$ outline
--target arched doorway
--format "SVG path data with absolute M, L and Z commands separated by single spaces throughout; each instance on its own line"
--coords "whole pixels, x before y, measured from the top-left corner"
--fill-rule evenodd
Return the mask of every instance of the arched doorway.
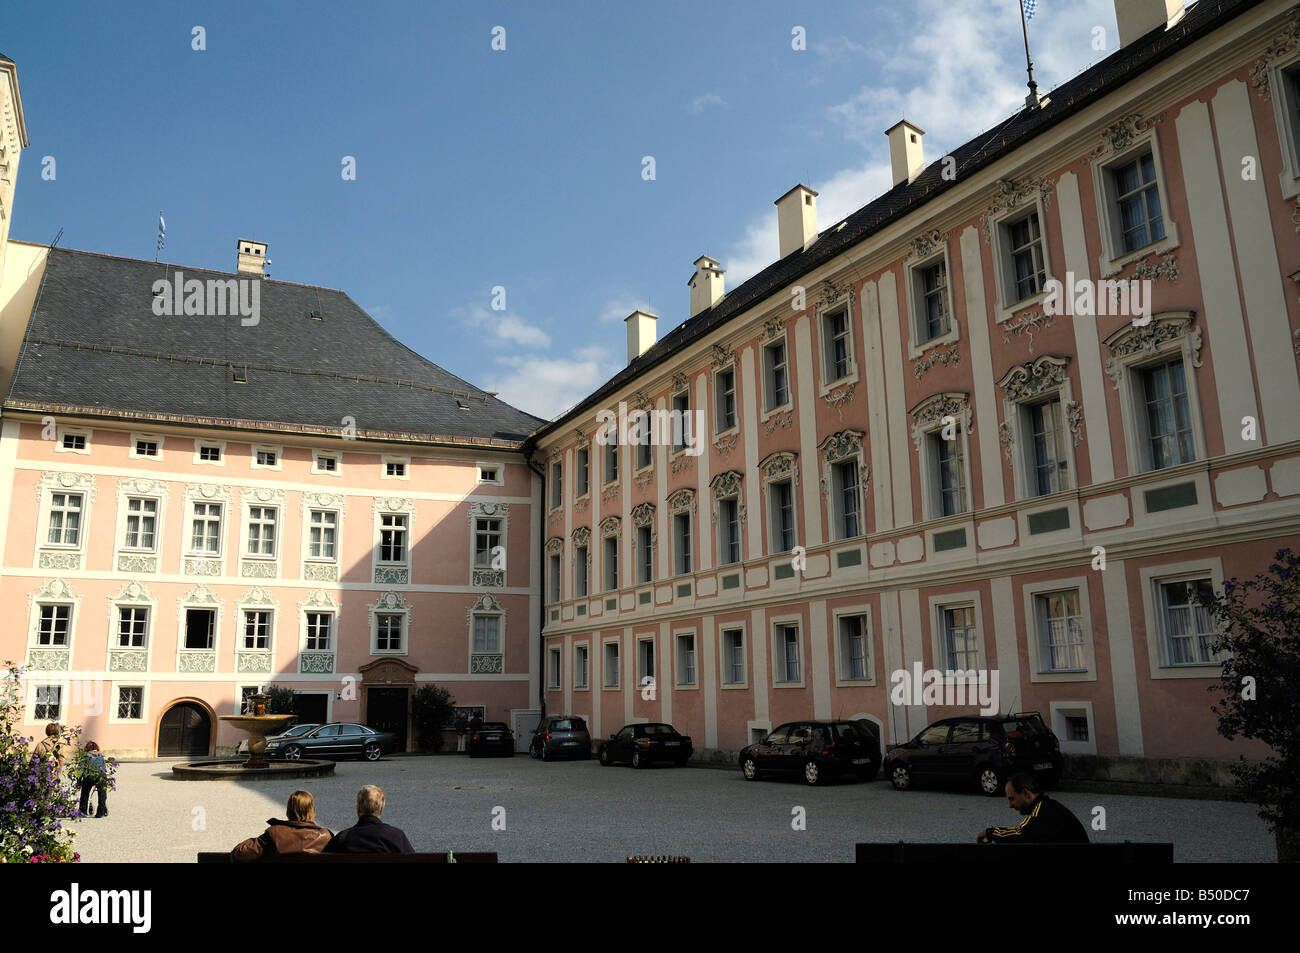
M 211 716 L 204 706 L 194 701 L 181 701 L 174 704 L 164 712 L 159 722 L 157 741 L 157 757 L 204 757 L 210 753 L 213 727 Z
M 361 711 L 362 723 L 377 730 L 393 732 L 397 736 L 400 752 L 409 749 L 411 698 L 415 689 L 414 675 L 418 673 L 418 668 L 401 659 L 387 658 L 373 661 L 358 668 L 362 676 Z

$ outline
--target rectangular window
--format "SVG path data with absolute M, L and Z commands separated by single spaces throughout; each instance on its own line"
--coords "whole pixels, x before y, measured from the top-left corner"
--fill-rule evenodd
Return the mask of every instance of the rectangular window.
M 955 515 L 966 511 L 964 476 L 964 462 L 961 430 L 957 427 L 952 439 L 944 439 L 942 432 L 935 432 L 928 435 L 932 451 L 935 470 L 935 483 L 938 493 L 938 516 Z
M 145 648 L 147 641 L 149 611 L 148 607 L 118 607 L 118 632 L 117 647 L 122 648 Z
M 561 558 L 559 554 L 549 555 L 548 564 L 548 577 L 549 601 L 553 603 L 561 601 Z
M 143 686 L 119 686 L 118 690 L 117 711 L 117 718 L 125 720 L 138 720 L 143 718 L 143 699 L 144 691 Z
M 609 642 L 604 645 L 605 654 L 604 661 L 604 687 L 614 688 L 619 686 L 620 682 L 619 659 L 619 644 L 615 642 Z
M 219 462 L 221 458 L 221 450 L 220 446 L 214 445 L 199 445 L 198 456 L 200 461 L 211 462 Z
M 604 539 L 603 565 L 605 589 L 610 591 L 619 589 L 618 562 L 618 547 L 619 541 L 617 536 L 611 536 Z
M 215 554 L 220 552 L 221 515 L 221 503 L 193 503 L 193 510 L 191 552 L 201 554 Z
M 866 647 L 866 620 L 864 615 L 854 615 L 839 617 L 839 635 L 841 658 L 841 669 L 845 680 L 864 680 L 868 678 Z
M 403 514 L 381 514 L 380 545 L 380 561 L 388 563 L 403 563 L 406 559 L 406 541 L 407 517 Z
M 244 633 L 243 648 L 247 650 L 264 650 L 269 648 L 271 612 L 262 610 L 245 610 L 244 615 Z
M 695 635 L 679 635 L 676 640 L 677 644 L 677 656 L 676 667 L 678 685 L 696 685 Z
M 674 541 L 674 568 L 675 574 L 686 574 L 692 572 L 691 527 L 691 521 L 689 513 L 679 513 L 673 515 Z
M 1110 171 L 1118 211 L 1121 243 L 1124 255 L 1165 238 L 1165 230 L 1153 154 L 1149 152 Z
M 1086 668 L 1084 653 L 1082 619 L 1080 612 L 1078 590 L 1035 595 L 1035 602 L 1042 654 L 1042 670 L 1047 672 L 1081 670 Z
M 576 495 L 580 497 L 588 494 L 590 489 L 589 472 L 590 450 L 585 447 L 577 450 Z
M 194 650 L 209 650 L 213 648 L 214 644 L 216 614 L 215 610 L 190 608 L 185 610 L 185 639 L 184 648 Z
M 498 468 L 494 466 L 484 466 L 480 465 L 478 469 L 478 483 L 501 484 L 500 472 Z
M 745 678 L 744 640 L 743 630 L 735 629 L 722 631 L 722 646 L 723 652 L 722 667 L 723 681 L 727 684 L 744 684 Z
M 741 542 L 740 536 L 741 530 L 738 498 L 733 497 L 718 500 L 720 533 L 719 538 L 720 549 L 719 560 L 723 566 L 740 562 L 741 556 L 740 548 Z
M 946 334 L 950 328 L 946 266 L 946 260 L 941 258 L 930 265 L 917 268 L 915 276 L 918 308 L 917 339 L 918 344 L 932 340 Z
M 313 559 L 332 560 L 336 559 L 337 525 L 338 514 L 334 511 L 320 510 L 311 510 L 309 518 L 309 557 Z
M 672 396 L 671 400 L 673 425 L 672 448 L 674 453 L 684 450 L 691 443 L 690 425 L 691 417 L 690 412 L 689 395 L 686 391 Z
M 1213 598 L 1212 582 L 1207 578 L 1158 584 L 1168 664 L 1173 665 L 1198 664 L 1210 664 L 1216 661 L 1211 648 L 1217 636 L 1212 615 L 1201 603 L 1199 598 Z
M 275 545 L 277 510 L 273 507 L 254 506 L 249 508 L 248 539 L 247 556 L 273 556 L 275 552 Z
M 772 410 L 789 403 L 786 350 L 784 341 L 779 341 L 764 347 L 763 352 L 765 391 L 765 410 Z
M 134 443 L 134 452 L 136 457 L 144 457 L 157 458 L 159 455 L 159 448 L 157 440 L 141 439 L 137 439 Z
M 501 545 L 501 520 L 496 518 L 475 518 L 475 541 L 474 566 L 480 568 L 492 568 L 494 550 Z
M 405 462 L 393 461 L 385 461 L 385 477 L 401 478 L 406 476 L 406 466 Z
M 496 654 L 501 652 L 500 631 L 500 617 L 496 615 L 474 615 L 473 652 L 478 653 Z
M 941 609 L 943 629 L 945 660 L 948 672 L 964 672 L 978 669 L 980 654 L 975 622 L 974 606 L 946 608 Z
M 718 432 L 726 431 L 736 426 L 737 420 L 737 412 L 735 378 L 735 372 L 731 369 L 718 373 L 715 379 L 716 395 L 716 428 Z
M 799 682 L 800 676 L 799 632 L 796 625 L 776 625 L 776 662 L 779 682 Z
M 835 495 L 835 514 L 839 539 L 847 539 L 861 535 L 860 512 L 860 490 L 857 461 L 850 460 L 832 465 L 833 488 Z
M 635 429 L 632 433 L 632 437 L 635 441 L 636 451 L 636 466 L 638 470 L 651 466 L 653 461 L 652 439 L 653 439 L 651 418 L 646 415 L 639 418 Z
M 824 369 L 825 379 L 828 384 L 846 377 L 850 374 L 850 340 L 848 314 L 847 308 L 843 308 L 823 316 L 822 323 L 825 350 L 824 357 Z
M 1179 359 L 1166 364 L 1145 368 L 1141 371 L 1152 469 L 1160 469 L 1192 461 L 1195 456 L 1183 360 Z
M 647 583 L 653 580 L 653 553 L 651 528 L 647 526 L 641 526 L 636 529 L 638 583 Z
M 1008 303 L 1014 304 L 1038 294 L 1044 288 L 1046 275 L 1040 226 L 1038 215 L 1036 211 L 1018 220 L 1000 226 L 1007 251 L 1007 260 L 1010 271 L 1008 276 Z
M 405 617 L 404 613 L 378 613 L 376 617 L 376 651 L 402 651 L 402 631 Z
M 1032 472 L 1031 483 L 1036 495 L 1044 495 L 1064 489 L 1067 485 L 1068 465 L 1065 456 L 1060 398 L 1056 397 L 1028 407 Z
M 158 501 L 150 498 L 132 498 L 127 499 L 127 510 L 124 541 L 123 545 L 125 549 L 155 551 L 155 539 Z
M 310 651 L 329 651 L 331 646 L 332 621 L 333 617 L 332 613 L 316 612 L 307 612 L 306 617 L 306 649 Z
M 638 685 L 643 686 L 652 684 L 651 680 L 655 678 L 655 657 L 653 640 L 638 640 L 637 677 Z
M 551 465 L 551 500 L 550 504 L 551 508 L 557 508 L 561 506 L 563 502 L 562 469 L 562 464 L 557 461 Z
M 37 638 L 38 644 L 42 646 L 68 646 L 72 606 L 64 604 L 59 605 L 41 605 Z
M 316 471 L 324 473 L 336 473 L 338 470 L 338 460 L 337 456 L 325 454 L 315 454 L 315 461 Z
M 589 551 L 587 546 L 576 547 L 575 556 L 574 578 L 575 584 L 575 597 L 584 599 L 588 594 L 588 585 Z
M 69 546 L 79 546 L 83 496 L 79 494 L 57 492 L 51 494 L 51 503 L 47 541 L 50 545 Z
M 574 674 L 574 688 L 584 688 L 588 687 L 588 647 L 584 645 L 575 647 Z
M 609 442 L 604 449 L 604 484 L 608 485 L 617 481 L 619 476 L 618 466 L 619 460 L 619 445 L 615 442 Z
M 68 450 L 82 451 L 86 449 L 86 436 L 83 434 L 64 433 L 62 439 L 62 445 L 63 449 Z
M 61 721 L 61 686 L 55 685 L 37 685 L 35 691 L 35 702 L 33 710 L 33 718 L 37 721 Z
M 274 467 L 277 465 L 278 455 L 276 451 L 268 450 L 257 450 L 255 457 L 256 465 L 260 467 Z
M 551 648 L 548 653 L 548 687 L 552 689 L 557 689 L 561 688 L 561 650 L 558 648 Z
M 793 494 L 791 482 L 787 480 L 769 484 L 769 501 L 771 513 L 773 549 L 777 552 L 789 552 L 793 550 L 795 543 L 794 512 Z

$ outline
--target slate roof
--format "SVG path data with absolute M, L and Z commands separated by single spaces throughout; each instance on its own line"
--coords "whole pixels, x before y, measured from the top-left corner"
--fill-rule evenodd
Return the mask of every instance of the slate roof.
M 244 327 L 239 316 L 159 316 L 154 313 L 153 282 L 182 270 L 186 279 L 227 280 L 246 276 L 56 248 L 50 251 L 4 408 L 200 423 L 243 428 L 340 433 L 345 416 L 354 418 L 357 436 L 515 448 L 544 421 L 512 407 L 434 364 L 399 343 L 341 291 L 262 279 L 259 323 Z M 245 368 L 247 383 L 235 383 L 233 370 Z
M 903 217 L 938 199 L 951 187 L 1016 150 L 1076 112 L 1085 108 L 1264 0 L 1199 0 L 1171 30 L 1159 27 L 1052 90 L 1047 104 L 1036 109 L 1025 108 L 950 153 L 956 162 L 956 175 L 947 180 L 942 177 L 942 159 L 931 164 L 910 183 L 901 183 L 830 228 L 821 231 L 813 243 L 782 258 L 729 292 L 715 306 L 681 323 L 592 394 L 529 438 L 529 445 L 602 404 L 627 384 L 740 314 Z

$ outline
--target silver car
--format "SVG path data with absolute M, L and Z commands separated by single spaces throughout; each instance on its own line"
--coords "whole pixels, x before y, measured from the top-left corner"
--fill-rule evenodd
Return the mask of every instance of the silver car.
M 592 755 L 592 742 L 585 720 L 575 716 L 546 716 L 535 730 L 529 746 L 529 753 L 532 758 L 547 761 L 560 757 L 590 759 Z

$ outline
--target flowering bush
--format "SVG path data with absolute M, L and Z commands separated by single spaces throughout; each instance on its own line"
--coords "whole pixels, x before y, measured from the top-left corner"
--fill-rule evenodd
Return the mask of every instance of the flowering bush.
M 72 850 L 73 831 L 63 826 L 63 820 L 78 816 L 76 798 L 71 788 L 62 783 L 55 760 L 33 757 L 29 743 L 36 739 L 24 736 L 16 729 L 23 716 L 23 703 L 20 686 L 21 669 L 6 661 L 7 671 L 0 685 L 0 862 L 77 862 L 80 856 Z M 73 746 L 79 730 L 63 727 L 60 732 L 60 742 L 67 747 Z
M 84 748 L 78 748 L 67 768 L 67 773 L 70 780 L 77 785 L 86 780 L 105 785 L 108 790 L 114 790 L 116 786 L 115 775 L 118 765 L 117 759 L 103 756 L 100 752 L 89 752 Z

